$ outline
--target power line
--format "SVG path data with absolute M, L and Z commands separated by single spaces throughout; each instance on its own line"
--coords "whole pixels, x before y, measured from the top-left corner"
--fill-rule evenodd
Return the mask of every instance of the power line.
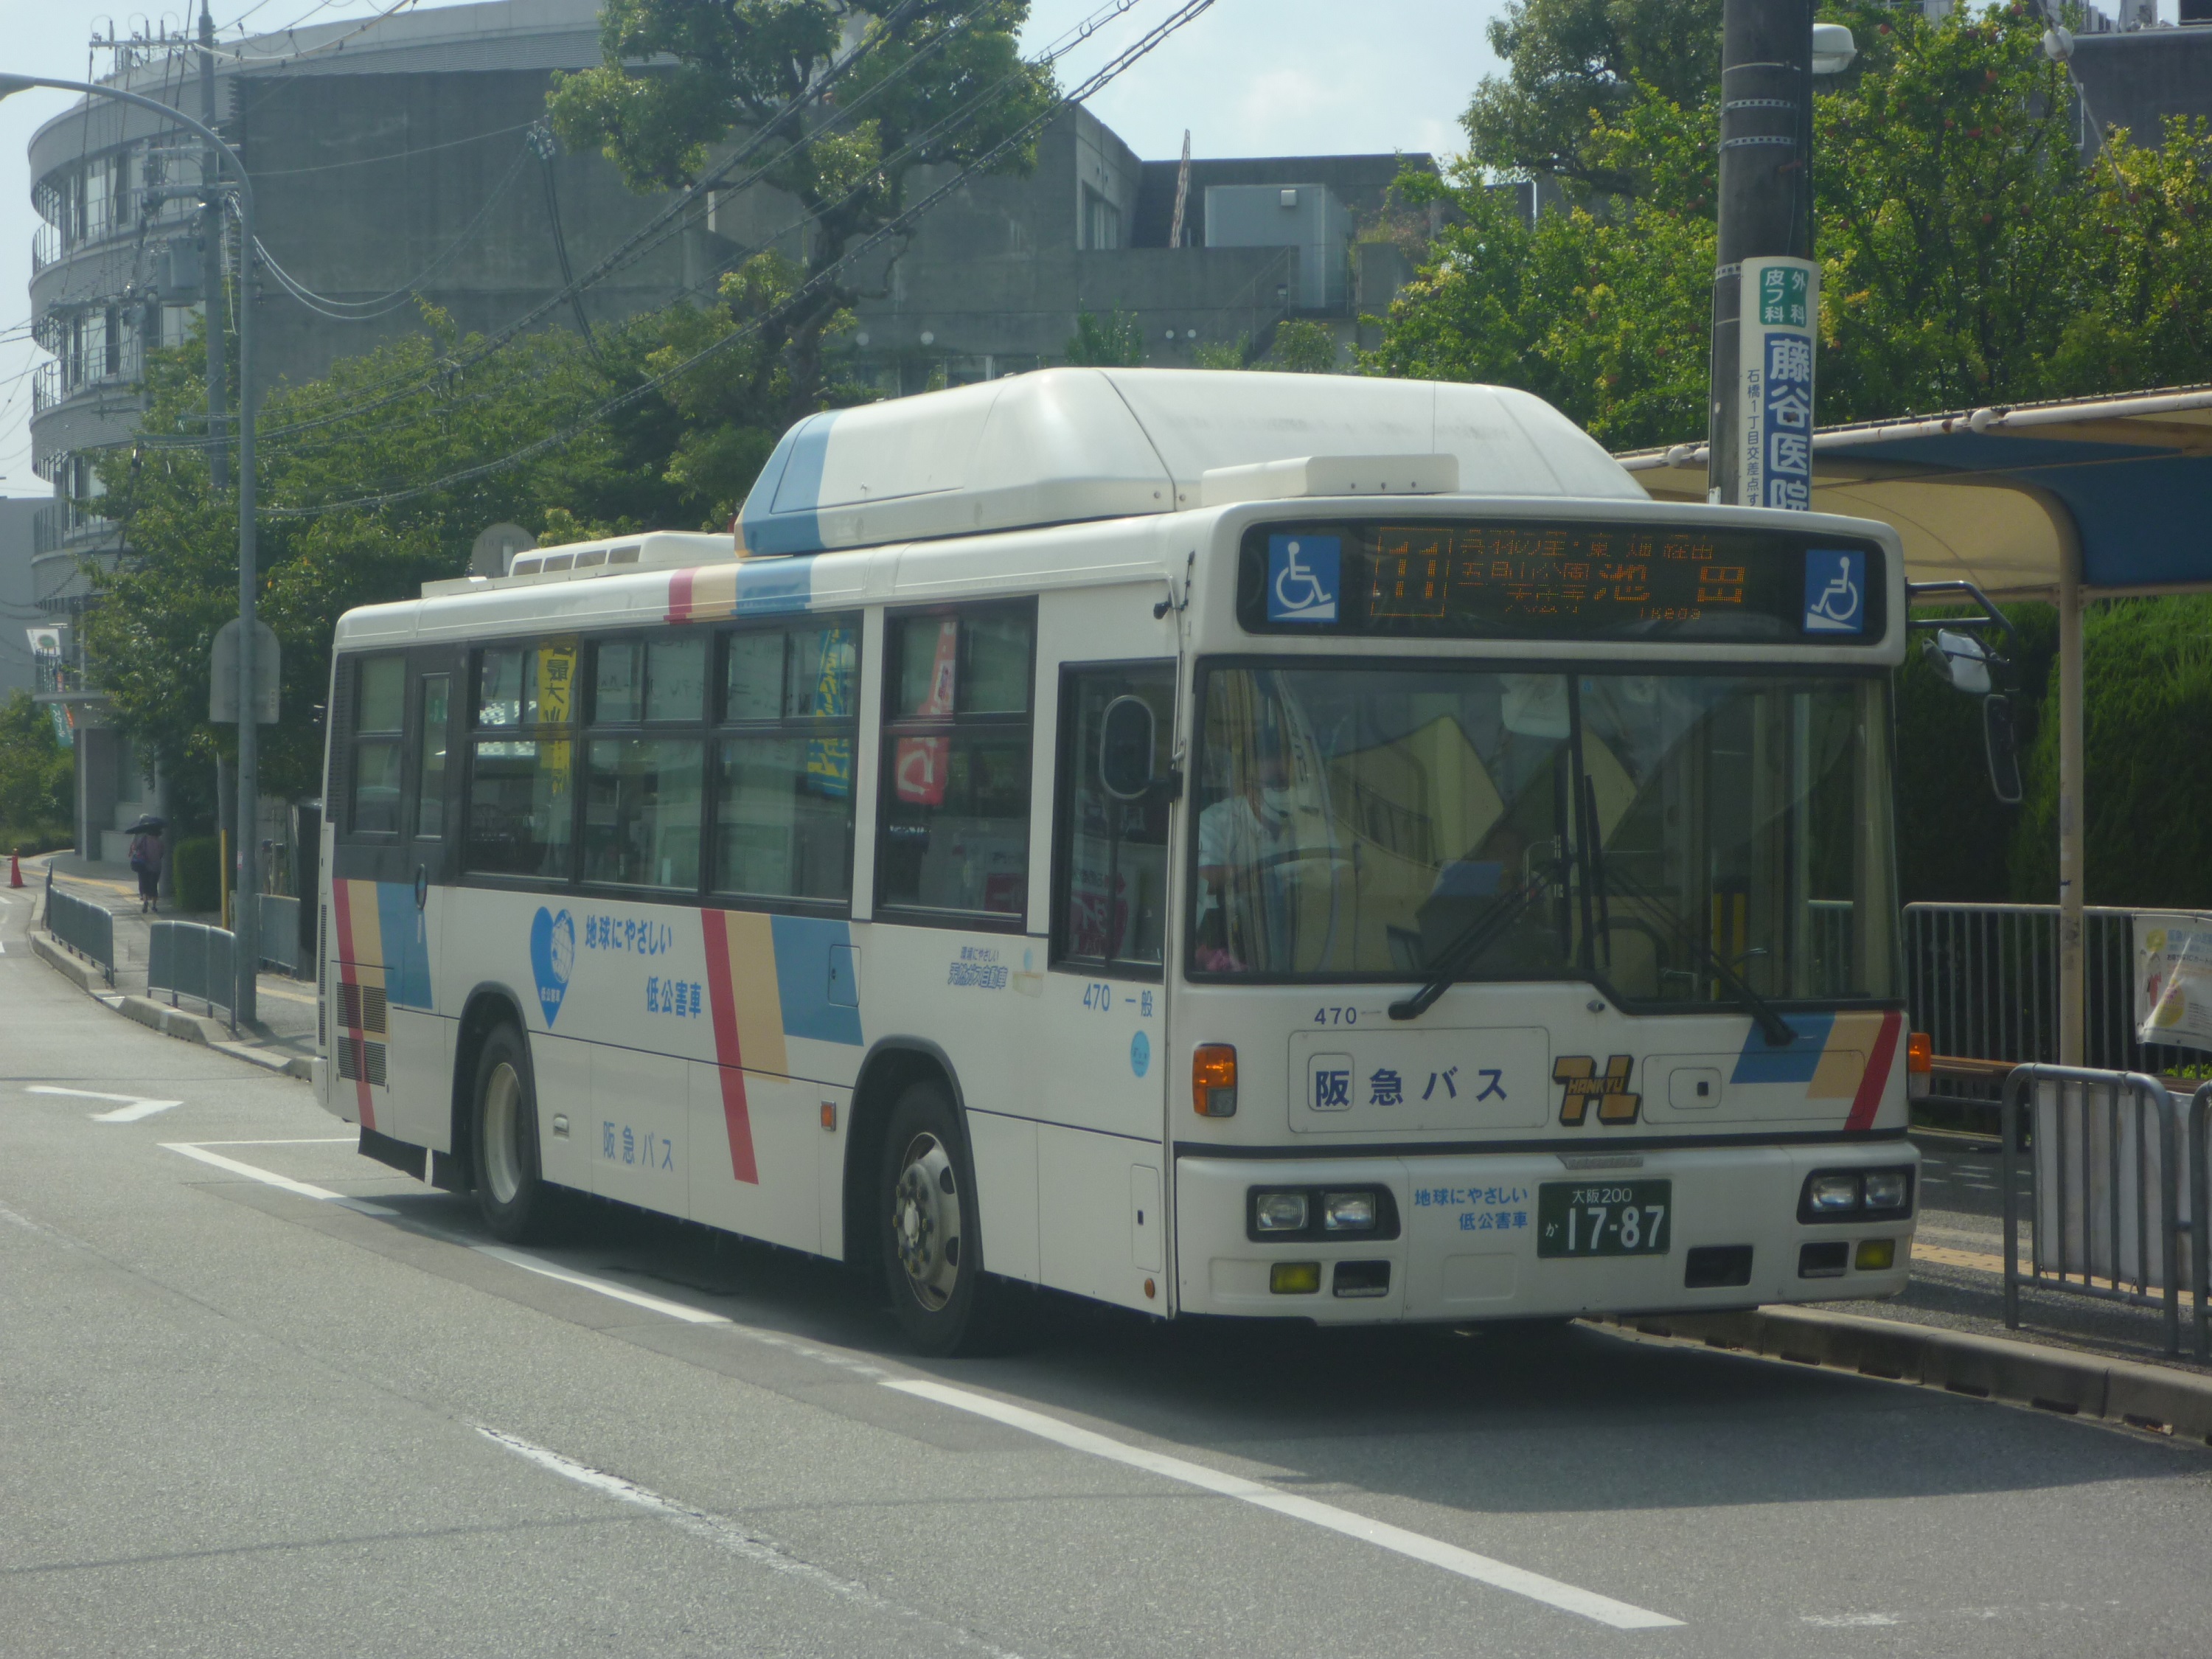
M 885 223 L 793 292 L 780 306 L 696 352 L 669 369 L 600 404 L 578 421 L 511 453 L 412 487 L 310 507 L 265 508 L 272 518 L 312 518 L 335 511 L 389 507 L 496 473 L 568 445 L 606 418 L 696 369 L 702 362 L 758 332 L 771 319 L 786 313 L 829 283 L 830 278 L 884 242 L 902 234 L 925 213 L 1026 141 L 1063 109 L 1086 100 L 1193 19 L 1210 9 L 1214 0 L 1187 0 L 1180 9 L 1094 74 L 1077 90 L 1051 100 L 1043 110 L 908 209 Z

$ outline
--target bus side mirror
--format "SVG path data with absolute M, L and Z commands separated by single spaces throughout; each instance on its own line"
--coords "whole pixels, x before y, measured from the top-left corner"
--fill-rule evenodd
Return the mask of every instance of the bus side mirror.
M 1989 695 L 1983 699 L 1984 731 L 1990 778 L 1996 799 L 2006 806 L 2020 805 L 2023 793 L 2015 732 L 2009 701 L 2003 695 Z
M 1153 760 L 1156 738 L 1156 720 L 1149 705 L 1135 696 L 1123 695 L 1109 702 L 1102 718 L 1098 765 L 1101 783 L 1109 795 L 1122 801 L 1144 798 L 1154 782 Z
M 1990 653 L 1982 641 L 1972 635 L 1952 629 L 1939 629 L 1932 638 L 1923 638 L 1923 651 L 1926 660 L 1954 689 L 1966 695 L 1988 696 L 1992 690 Z

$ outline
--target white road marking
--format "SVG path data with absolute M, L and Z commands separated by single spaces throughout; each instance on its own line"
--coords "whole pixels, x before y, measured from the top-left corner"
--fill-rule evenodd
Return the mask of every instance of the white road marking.
M 164 1148 L 208 1164 L 301 1196 L 336 1204 L 367 1215 L 388 1218 L 396 1217 L 398 1212 L 389 1208 L 301 1182 L 208 1151 L 200 1146 L 188 1143 L 161 1143 Z
M 50 1085 L 31 1085 L 25 1092 L 125 1103 L 114 1109 L 89 1115 L 93 1122 L 123 1123 L 137 1121 L 181 1105 L 183 1102 L 83 1091 Z
M 962 1389 L 924 1379 L 885 1379 L 887 1388 L 987 1418 L 1070 1448 L 1239 1500 L 1359 1540 L 1462 1576 L 1620 1629 L 1671 1628 L 1683 1622 L 1370 1517 L 1186 1460 L 1129 1445 L 1030 1410 Z
M 476 1252 L 537 1274 L 575 1285 L 685 1322 L 702 1325 L 732 1325 L 733 1322 L 721 1316 L 568 1270 L 520 1252 L 493 1245 L 471 1244 Z
M 479 1425 L 476 1431 L 489 1440 L 542 1468 L 606 1496 L 650 1512 L 683 1531 L 769 1570 L 796 1577 L 848 1601 L 951 1635 L 964 1647 L 1002 1659 L 1018 1658 L 966 1631 L 876 1595 L 864 1585 L 841 1578 L 817 1565 L 790 1555 L 773 1543 L 749 1534 L 733 1522 L 664 1497 L 622 1477 L 599 1470 L 510 1434 Z
M 200 1146 L 264 1146 L 357 1144 L 357 1135 L 343 1136 L 236 1140 L 222 1140 L 191 1144 Z

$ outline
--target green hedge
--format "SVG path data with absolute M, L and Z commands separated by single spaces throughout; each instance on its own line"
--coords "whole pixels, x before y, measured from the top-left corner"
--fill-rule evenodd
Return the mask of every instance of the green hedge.
M 177 843 L 173 854 L 173 875 L 177 909 L 187 913 L 213 913 L 220 906 L 220 841 L 215 836 L 185 839 Z

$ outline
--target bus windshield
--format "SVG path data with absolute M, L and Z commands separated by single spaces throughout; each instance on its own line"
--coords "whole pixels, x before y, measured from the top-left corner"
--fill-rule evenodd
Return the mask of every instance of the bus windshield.
M 1294 981 L 1425 979 L 1448 962 L 1461 979 L 1585 979 L 1630 1006 L 1739 1003 L 1741 988 L 1778 1001 L 1889 998 L 1896 988 L 1886 680 L 1863 673 L 1506 671 L 1430 663 L 1413 665 L 1215 666 L 1204 676 L 1188 967 L 1197 976 Z

